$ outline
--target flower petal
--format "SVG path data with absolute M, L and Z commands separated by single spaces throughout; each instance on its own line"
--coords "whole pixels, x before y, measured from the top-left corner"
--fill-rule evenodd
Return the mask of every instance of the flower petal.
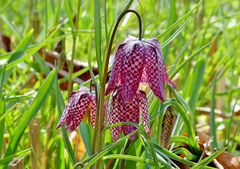
M 137 100 L 135 98 L 131 103 L 127 103 L 124 107 L 125 108 L 124 112 L 125 112 L 121 117 L 121 121 L 124 122 L 131 122 L 137 124 L 139 124 L 139 104 Z M 127 135 L 131 133 L 137 129 L 135 126 L 129 125 L 124 125 L 123 127 L 122 125 L 122 130 L 125 136 L 126 135 Z M 130 140 L 134 140 L 136 138 L 136 134 L 132 136 L 131 135 Z
M 121 103 L 120 103 L 118 99 L 118 95 L 114 95 L 113 97 L 112 95 L 110 102 L 111 102 L 110 107 L 108 119 L 108 124 L 111 125 L 121 122 L 121 117 L 123 113 L 123 107 Z M 110 130 L 113 140 L 113 141 L 117 141 L 120 135 L 122 130 L 121 126 L 116 126 L 118 127 L 111 127 Z
M 160 100 L 164 101 L 164 91 L 165 75 L 165 71 L 163 61 L 161 57 L 160 59 L 160 54 L 157 54 L 156 49 L 150 46 L 146 48 L 145 53 L 145 63 L 148 81 L 150 87 L 156 96 L 159 97 Z
M 84 117 L 84 116 L 86 113 L 89 106 L 89 103 L 91 99 L 89 95 L 88 94 L 84 94 L 80 91 L 74 93 L 70 96 L 68 104 L 65 109 L 61 118 L 57 126 L 57 128 L 61 127 L 65 122 L 66 128 L 66 130 L 70 132 L 74 130 L 79 124 Z
M 165 79 L 166 83 L 172 87 L 172 88 L 176 88 L 176 86 L 169 78 L 165 67 Z
M 131 101 L 136 94 L 138 88 L 140 83 L 143 71 L 144 65 L 144 47 L 141 41 L 136 41 L 133 45 L 133 50 L 128 50 L 128 51 L 124 57 L 123 63 L 122 76 L 122 92 L 121 94 L 124 100 L 124 101 L 128 102 Z M 127 44 L 124 46 L 128 47 L 131 45 Z
M 96 118 L 96 107 L 97 109 L 96 104 L 96 99 L 93 95 L 91 99 L 90 110 L 90 124 L 91 124 L 93 128 L 95 128 Z
M 155 48 L 157 53 L 160 57 L 158 58 L 162 61 L 159 62 L 162 62 L 164 64 L 163 61 L 163 56 L 161 47 L 157 39 L 148 39 L 150 40 L 146 40 L 146 42 L 151 44 Z M 164 67 L 165 75 L 165 82 L 169 84 L 167 85 L 169 85 L 174 88 L 176 88 L 176 85 L 170 80 L 166 71 L 165 65 Z
M 93 128 L 95 128 L 96 122 L 96 107 L 97 109 L 96 104 L 96 100 L 95 96 L 92 96 L 90 107 L 90 123 Z M 102 127 L 104 128 L 105 124 L 105 120 L 107 108 L 108 105 L 106 101 L 104 104 L 104 119 Z
M 140 102 L 140 109 L 141 111 L 140 116 L 140 120 L 141 118 L 144 126 L 145 133 L 146 132 L 149 136 L 150 134 L 150 125 L 149 114 L 149 110 L 146 96 L 145 92 L 141 91 L 139 92 L 140 98 L 139 96 Z
M 120 82 L 121 78 L 120 80 L 120 75 L 122 68 L 122 63 L 123 57 L 125 53 L 123 49 L 124 47 L 124 45 L 120 45 L 118 48 L 118 49 L 116 53 L 115 60 L 112 68 L 109 82 L 106 90 L 105 95 L 107 95 L 116 88 L 116 87 Z
M 121 92 L 122 88 L 118 88 L 116 92 L 112 95 L 110 104 L 109 121 L 108 119 L 109 125 L 110 125 L 121 122 L 129 122 L 137 124 L 139 124 L 140 116 L 142 116 L 143 123 L 145 127 L 144 128 L 147 134 L 151 133 L 150 132 L 150 128 L 148 112 L 148 108 L 146 94 L 142 91 L 137 91 L 136 95 L 131 102 L 125 102 L 121 96 Z M 138 128 L 132 125 L 124 125 L 118 127 L 110 128 L 111 133 L 114 141 L 116 141 L 120 135 L 123 130 L 124 135 L 127 135 L 131 133 Z M 134 140 L 136 138 L 137 134 L 136 134 L 132 136 L 131 135 L 130 140 Z M 140 112 L 140 108 L 141 110 L 141 115 Z

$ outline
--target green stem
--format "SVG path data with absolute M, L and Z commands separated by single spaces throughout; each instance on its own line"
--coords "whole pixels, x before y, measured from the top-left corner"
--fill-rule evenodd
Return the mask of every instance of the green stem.
M 78 0 L 77 13 L 75 23 L 75 30 L 72 30 L 73 42 L 72 50 L 72 54 L 69 68 L 69 72 L 68 87 L 68 94 L 69 96 L 72 89 L 72 80 L 73 68 L 73 64 L 75 56 L 76 50 L 76 46 L 78 31 L 78 24 L 80 12 L 80 8 L 81 0 Z
M 47 37 L 48 29 L 48 6 L 47 2 L 49 1 L 45 0 L 45 37 Z
M 96 151 L 99 152 L 101 151 L 103 144 L 103 130 L 102 126 L 104 119 L 104 101 L 105 87 L 107 79 L 108 66 L 111 52 L 112 47 L 115 35 L 119 24 L 123 17 L 128 13 L 133 13 L 138 17 L 139 25 L 139 40 L 143 39 L 142 38 L 141 36 L 142 32 L 142 24 L 140 15 L 135 11 L 133 10 L 124 10 L 118 18 L 111 35 L 108 47 L 108 49 L 106 57 L 104 61 L 104 66 L 102 79 L 102 83 L 100 89 L 100 93 L 99 98 L 100 96 L 98 107 L 99 113 L 96 114 L 96 119 L 97 127 L 94 134 L 97 136 L 94 143 L 95 144 L 99 143 L 98 144 L 96 148 Z M 97 165 L 97 166 L 101 168 L 101 159 Z
M 216 134 L 216 130 L 215 115 L 215 101 L 216 85 L 216 76 L 215 74 L 212 86 L 211 104 L 210 120 L 210 134 L 213 140 L 212 144 L 212 148 L 218 148 L 218 146 Z

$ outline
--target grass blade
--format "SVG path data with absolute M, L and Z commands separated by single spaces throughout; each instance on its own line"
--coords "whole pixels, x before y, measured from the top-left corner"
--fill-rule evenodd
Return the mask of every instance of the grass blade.
M 15 131 L 6 150 L 5 157 L 14 154 L 18 146 L 22 136 L 25 130 L 30 123 L 33 118 L 34 118 L 45 100 L 48 95 L 52 85 L 54 81 L 54 78 L 56 71 L 55 69 L 51 71 L 44 82 L 41 86 L 39 90 L 37 95 L 30 105 L 28 110 L 24 113 L 17 126 L 16 127 L 18 130 Z
M 100 10 L 101 6 L 100 5 L 100 1 L 98 0 L 94 0 L 94 26 L 95 34 L 94 32 L 95 38 L 96 54 L 99 73 L 99 74 L 101 78 L 102 68 L 102 60 L 101 43 L 102 39 L 101 24 L 101 15 Z
M 28 45 L 30 41 L 33 34 L 33 30 L 30 30 L 27 34 L 21 41 L 17 46 L 14 52 L 8 60 L 7 63 L 10 63 L 22 57 L 27 48 Z
M 221 149 L 213 153 L 213 154 L 202 160 L 198 163 L 191 168 L 193 169 L 201 169 L 205 167 L 206 166 L 217 157 L 223 153 L 225 149 L 224 147 L 223 149 Z
M 3 93 L 3 86 L 5 74 L 5 64 L 4 67 L 0 69 L 0 117 L 2 117 L 5 113 L 5 103 Z M 4 119 L 0 121 L 0 157 L 2 154 L 3 143 L 4 135 L 4 126 L 5 122 Z

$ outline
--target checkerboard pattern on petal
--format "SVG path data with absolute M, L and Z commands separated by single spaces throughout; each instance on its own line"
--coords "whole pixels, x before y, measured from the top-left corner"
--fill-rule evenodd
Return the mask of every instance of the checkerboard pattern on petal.
M 143 71 L 144 65 L 144 48 L 142 43 L 141 42 L 139 43 L 135 43 L 132 50 L 128 51 L 128 52 L 124 57 L 123 65 L 122 68 L 123 68 L 122 73 L 122 92 L 121 94 L 124 100 L 124 101 L 128 102 L 132 100 L 136 93 L 140 83 Z
M 76 92 L 72 92 L 69 98 L 68 104 L 67 105 L 57 126 L 57 128 L 60 128 L 64 123 L 66 126 L 66 130 L 70 132 L 74 130 L 79 124 L 83 119 L 88 111 L 90 110 L 90 122 L 93 127 L 95 126 L 96 106 L 96 100 L 95 95 L 90 93 L 88 89 L 84 87 L 82 87 Z
M 83 118 L 86 113 L 89 106 L 90 100 L 91 100 L 90 96 L 86 94 L 82 94 L 81 92 L 77 92 L 73 94 L 69 99 L 68 105 L 67 105 L 59 122 L 57 128 L 61 127 L 65 122 L 66 128 L 66 130 L 70 132 L 74 130 L 79 124 Z
M 128 37 L 119 47 L 116 54 L 115 60 L 107 89 L 105 94 L 107 95 L 111 92 L 118 87 L 122 87 L 122 92 L 121 94 L 124 101 L 127 102 L 131 101 L 136 94 L 140 82 L 144 83 L 148 83 L 153 92 L 160 100 L 164 101 L 164 86 L 165 82 L 175 88 L 175 84 L 170 81 L 167 74 L 164 64 L 162 56 L 162 51 L 157 39 L 142 40 L 138 40 L 137 38 L 132 37 Z
M 123 50 L 124 46 L 123 44 L 119 46 L 117 51 L 116 54 L 115 59 L 111 73 L 110 79 L 108 85 L 107 89 L 106 90 L 105 95 L 107 95 L 115 89 L 117 85 L 118 85 L 122 82 L 120 82 L 121 78 L 120 75 L 121 77 L 122 65 L 123 59 L 121 58 L 125 55 L 125 51 Z
M 136 95 L 131 102 L 125 102 L 120 93 L 121 93 L 122 89 L 118 88 L 112 96 L 110 102 L 110 106 L 109 117 L 108 121 L 109 125 L 115 124 L 121 122 L 131 122 L 137 124 L 139 124 L 140 116 L 140 112 L 143 112 L 142 117 L 143 115 L 143 122 L 145 131 L 149 134 L 150 130 L 149 124 L 148 109 L 147 101 L 145 93 L 142 91 L 137 91 Z M 114 141 L 117 141 L 122 131 L 125 135 L 132 133 L 135 129 L 136 131 L 136 127 L 131 125 L 122 125 L 124 126 L 111 127 L 110 130 L 112 137 Z M 131 135 L 130 140 L 134 140 L 136 138 L 136 134 L 132 136 Z
M 159 59 L 155 49 L 151 47 L 147 47 L 149 48 L 146 48 L 145 53 L 146 58 L 145 63 L 147 75 L 148 83 L 153 92 L 157 97 L 163 101 L 164 101 L 164 87 L 165 77 L 164 66 L 161 60 Z

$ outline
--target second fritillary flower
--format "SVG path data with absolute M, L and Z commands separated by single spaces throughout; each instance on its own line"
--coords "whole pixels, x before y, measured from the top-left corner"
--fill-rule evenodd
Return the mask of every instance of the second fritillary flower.
M 64 123 L 66 126 L 66 130 L 70 132 L 77 128 L 80 123 L 86 116 L 89 111 L 90 113 L 90 122 L 93 127 L 95 127 L 96 107 L 96 98 L 94 94 L 90 93 L 88 88 L 84 87 L 82 87 L 76 92 L 72 92 L 67 105 L 57 126 L 57 128 L 60 128 Z
M 149 112 L 146 95 L 143 91 L 137 91 L 136 94 L 131 102 L 126 103 L 120 94 L 122 91 L 121 87 L 113 93 L 110 103 L 110 109 L 108 119 L 109 126 L 120 122 L 131 122 L 137 124 L 141 122 L 143 123 L 145 132 L 148 134 L 150 134 Z M 123 132 L 125 136 L 136 130 L 136 126 L 126 125 L 122 125 L 124 126 L 119 126 L 110 128 L 110 130 L 112 137 L 114 141 L 117 141 L 119 137 L 122 132 Z M 131 140 L 135 139 L 136 135 L 134 135 L 129 139 Z

